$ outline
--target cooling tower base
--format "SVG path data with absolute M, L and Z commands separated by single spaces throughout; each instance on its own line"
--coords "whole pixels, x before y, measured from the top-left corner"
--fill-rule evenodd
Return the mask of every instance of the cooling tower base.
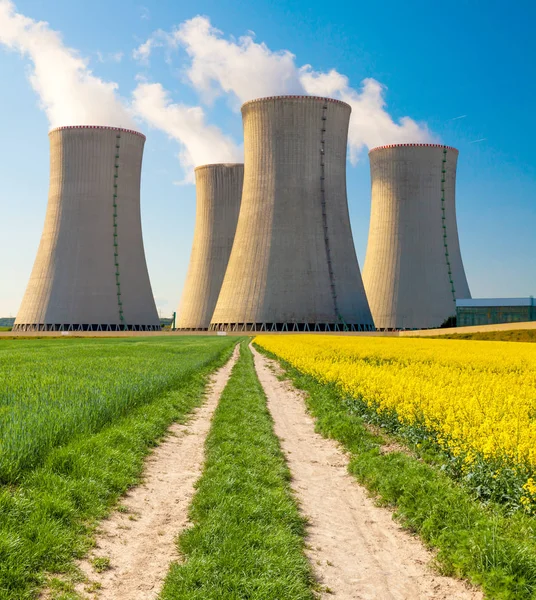
M 40 331 L 160 331 L 162 326 L 156 325 L 143 325 L 95 324 L 17 324 L 13 327 L 13 331 L 31 332 Z
M 300 331 L 301 332 L 336 332 L 351 331 L 355 332 L 362 331 L 374 331 L 374 327 L 369 324 L 339 323 L 330 323 L 308 322 L 303 323 L 291 322 L 286 322 L 282 323 L 211 323 L 209 331 L 220 331 L 243 332 L 247 331 L 262 332 Z

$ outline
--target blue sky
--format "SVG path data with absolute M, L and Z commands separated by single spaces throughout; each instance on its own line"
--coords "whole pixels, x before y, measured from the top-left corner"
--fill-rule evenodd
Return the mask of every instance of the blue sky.
M 210 80 L 211 97 L 191 80 L 192 53 L 203 51 L 203 41 L 189 44 L 173 39 L 173 29 L 201 14 L 222 34 L 211 33 L 213 39 L 226 39 L 229 53 L 240 47 L 240 36 L 255 34 L 254 43 L 265 43 L 268 63 L 287 51 L 295 55 L 295 66 L 311 65 L 311 72 L 329 73 L 332 69 L 348 78 L 347 88 L 361 93 L 361 82 L 370 77 L 383 85 L 387 112 L 396 126 L 400 117 L 411 117 L 420 135 L 429 136 L 460 149 L 457 192 L 458 225 L 465 266 L 473 297 L 536 295 L 536 164 L 534 146 L 536 127 L 534 116 L 536 43 L 533 28 L 536 18 L 536 3 L 471 0 L 440 3 L 417 1 L 347 2 L 327 3 L 314 0 L 158 2 L 35 0 L 18 0 L 15 11 L 34 20 L 47 20 L 51 29 L 61 32 L 63 44 L 79 52 L 96 78 L 117 84 L 119 93 L 127 104 L 135 88 L 158 83 L 167 91 L 167 101 L 190 107 L 202 107 L 205 119 L 198 130 L 184 133 L 179 111 L 172 131 L 166 128 L 171 114 L 151 105 L 138 125 L 147 135 L 142 181 L 142 210 L 145 246 L 153 290 L 163 316 L 171 313 L 178 304 L 188 262 L 195 218 L 195 191 L 193 185 L 182 183 L 207 150 L 194 137 L 206 138 L 203 127 L 213 127 L 234 153 L 241 144 L 240 100 L 249 92 L 237 78 L 235 62 L 227 64 L 229 80 Z M 0 95 L 0 226 L 0 316 L 16 315 L 35 257 L 46 209 L 48 185 L 48 117 L 28 79 L 33 62 L 1 44 L 3 33 L 0 20 L 0 76 L 5 85 Z M 348 196 L 355 242 L 361 268 L 364 262 L 368 230 L 370 186 L 366 145 L 374 143 L 376 133 L 362 135 L 356 128 L 352 140 L 358 163 L 348 165 Z M 252 89 L 283 91 L 280 64 L 273 73 L 253 68 Z M 132 52 L 151 37 L 156 43 L 147 61 L 135 60 Z M 388 137 L 402 134 L 389 125 L 382 135 L 382 142 L 399 141 Z M 196 72 L 209 80 L 207 63 Z M 63 104 L 53 114 L 61 120 Z M 228 83 L 232 89 L 226 94 L 221 90 Z

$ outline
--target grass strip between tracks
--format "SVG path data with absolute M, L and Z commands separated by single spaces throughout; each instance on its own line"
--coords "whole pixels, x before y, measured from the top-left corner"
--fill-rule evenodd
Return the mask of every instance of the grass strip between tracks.
M 421 457 L 402 452 L 381 452 L 386 440 L 370 431 L 361 417 L 350 411 L 341 392 L 333 385 L 323 385 L 310 376 L 303 373 L 255 343 L 259 351 L 280 363 L 296 387 L 306 392 L 306 402 L 309 410 L 316 420 L 316 430 L 324 436 L 339 441 L 351 455 L 349 469 L 359 482 L 376 494 L 381 503 L 395 508 L 397 517 L 407 529 L 419 534 L 426 544 L 438 550 L 437 565 L 443 574 L 466 578 L 482 586 L 488 598 L 504 600 L 523 600 L 536 597 L 536 520 L 521 513 L 509 516 L 498 506 L 490 504 L 486 506 L 474 500 L 468 491 L 459 486 L 441 471 L 441 465 L 426 461 Z
M 94 528 L 124 492 L 139 481 L 146 455 L 173 422 L 184 422 L 191 411 L 202 403 L 208 375 L 230 358 L 234 343 L 204 360 L 204 366 L 184 377 L 178 389 L 157 395 L 155 399 L 135 408 L 127 415 L 96 434 L 81 436 L 64 446 L 52 450 L 42 465 L 26 475 L 18 486 L 0 486 L 0 599 L 5 600 L 21 600 L 36 598 L 36 589 L 46 581 L 46 573 L 64 574 L 51 580 L 52 596 L 66 600 L 77 597 L 72 591 L 72 583 L 77 577 L 74 559 L 85 555 L 91 545 Z
M 246 344 L 242 343 L 241 354 L 220 400 L 206 444 L 206 465 L 189 513 L 194 525 L 180 536 L 179 545 L 186 563 L 172 565 L 161 595 L 162 600 L 220 600 L 224 598 L 246 598 L 258 600 L 274 600 L 278 599 L 309 600 L 313 598 L 313 576 L 304 552 L 304 523 L 290 489 L 290 475 L 273 428 L 273 422 L 267 408 L 264 392 L 255 372 L 252 354 Z

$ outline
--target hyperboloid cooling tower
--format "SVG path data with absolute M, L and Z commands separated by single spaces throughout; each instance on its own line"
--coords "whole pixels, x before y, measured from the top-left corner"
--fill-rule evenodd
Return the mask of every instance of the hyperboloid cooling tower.
M 195 169 L 196 187 L 196 220 L 194 237 L 187 277 L 177 315 L 176 329 L 204 330 L 208 329 L 226 270 L 235 234 L 241 199 L 244 169 L 243 164 L 214 164 L 201 166 Z
M 107 127 L 60 127 L 50 132 L 50 180 L 49 197 L 43 233 L 31 276 L 15 324 L 15 330 L 158 330 L 160 326 L 148 275 L 143 245 L 140 214 L 140 174 L 145 136 L 137 132 Z
M 399 144 L 375 148 L 369 152 L 371 173 L 372 197 L 369 238 L 363 276 L 366 290 L 376 327 L 380 329 L 405 329 L 437 327 L 456 312 L 455 303 L 456 298 L 471 298 L 461 257 L 457 227 L 455 203 L 455 188 L 458 151 L 450 147 L 431 144 Z
M 350 106 L 337 100 L 305 96 L 283 96 L 253 100 L 242 105 L 245 151 L 244 186 L 236 234 L 226 273 L 211 323 L 211 330 L 341 330 L 369 330 L 373 326 L 353 243 L 346 196 L 346 153 Z

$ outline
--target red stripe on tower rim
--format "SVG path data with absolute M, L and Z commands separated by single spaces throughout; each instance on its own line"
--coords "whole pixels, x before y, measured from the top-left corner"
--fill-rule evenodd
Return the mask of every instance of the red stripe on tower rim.
M 425 147 L 446 149 L 451 150 L 455 152 L 460 152 L 456 148 L 449 146 L 441 144 L 411 143 L 402 143 L 398 144 L 393 144 L 380 146 L 373 148 L 369 151 L 369 155 L 373 152 L 378 150 L 387 149 L 391 149 L 407 147 Z
M 73 129 L 73 130 L 82 129 L 92 129 L 101 130 L 116 131 L 128 133 L 133 134 L 146 139 L 146 136 L 140 132 L 133 130 L 122 128 L 109 126 L 85 125 L 73 125 L 69 126 L 62 126 L 54 128 L 49 131 L 49 135 L 52 133 L 57 131 Z
M 194 172 L 195 171 L 206 168 L 222 167 L 230 167 L 228 168 L 239 166 L 244 166 L 244 163 L 235 163 L 229 162 L 225 163 L 224 162 L 220 163 L 211 163 L 200 165 L 194 168 Z
M 241 109 L 242 110 L 248 105 L 255 103 L 258 103 L 276 100 L 290 100 L 299 99 L 315 101 L 320 102 L 328 102 L 342 105 L 347 107 L 351 109 L 350 105 L 340 100 L 332 98 L 325 97 L 321 97 L 309 95 L 280 95 L 278 96 L 263 97 L 261 98 L 253 99 L 242 104 Z

